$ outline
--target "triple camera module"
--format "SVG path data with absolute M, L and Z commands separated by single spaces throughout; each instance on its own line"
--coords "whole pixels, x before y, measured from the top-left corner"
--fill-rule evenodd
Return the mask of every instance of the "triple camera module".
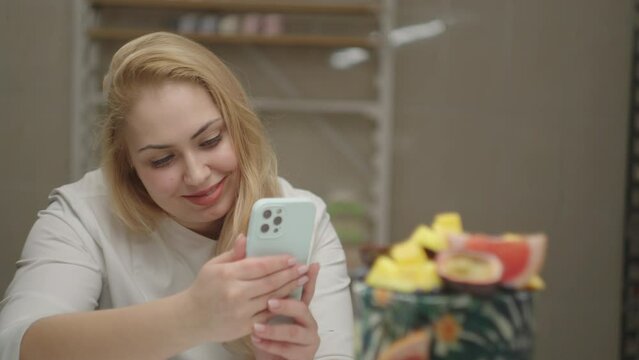
M 280 231 L 280 226 L 283 220 L 282 217 L 282 208 L 276 208 L 274 209 L 266 209 L 262 214 L 263 218 L 265 222 L 261 225 L 260 230 L 263 234 L 267 234 L 271 231 L 271 235 L 277 235 Z

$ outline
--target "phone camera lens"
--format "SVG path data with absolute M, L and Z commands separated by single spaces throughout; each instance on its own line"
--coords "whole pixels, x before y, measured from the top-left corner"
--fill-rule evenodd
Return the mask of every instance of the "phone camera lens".
M 268 232 L 269 229 L 269 225 L 267 224 L 263 224 L 261 227 L 261 232 L 264 233 Z
M 272 214 L 271 210 L 266 210 L 265 212 L 264 210 L 263 216 L 265 219 L 269 219 L 270 218 Z
M 273 221 L 275 225 L 280 225 L 282 222 L 282 218 L 280 216 L 276 216 L 278 217 L 275 217 Z

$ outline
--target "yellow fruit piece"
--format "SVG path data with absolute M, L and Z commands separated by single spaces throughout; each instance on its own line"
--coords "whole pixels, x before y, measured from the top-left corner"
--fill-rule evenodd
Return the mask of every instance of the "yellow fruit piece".
M 544 280 L 538 275 L 534 275 L 528 282 L 525 287 L 527 289 L 534 291 L 544 290 L 546 286 Z
M 431 231 L 427 225 L 421 224 L 415 229 L 407 241 L 421 245 L 427 235 L 427 233 Z
M 434 231 L 444 233 L 444 234 L 451 233 L 455 234 L 463 232 L 461 217 L 458 213 L 452 212 L 448 213 L 441 213 L 436 215 L 432 226 Z
M 437 272 L 435 263 L 431 262 L 426 263 L 416 264 L 405 264 L 398 267 L 400 275 L 403 279 L 411 284 L 417 290 L 428 292 L 441 287 L 442 281 Z
M 392 247 L 390 251 L 390 254 L 393 260 L 400 264 L 407 263 L 423 263 L 428 261 L 425 253 L 421 247 L 417 244 L 409 241 L 405 241 L 397 244 Z
M 408 242 L 413 243 L 430 250 L 437 252 L 448 249 L 448 242 L 447 242 L 444 234 L 436 232 L 431 229 L 425 225 L 419 225 L 414 231 L 411 236 L 408 240 Z
M 427 292 L 441 287 L 442 282 L 440 277 L 437 275 L 436 266 L 433 262 L 411 263 L 404 263 L 400 264 L 395 262 L 390 258 L 386 256 L 380 256 L 375 262 L 365 280 L 368 285 L 377 288 L 382 288 L 400 292 L 411 293 L 419 290 Z
M 386 256 L 380 256 L 375 261 L 365 280 L 368 286 L 404 292 L 413 292 L 415 288 L 410 282 L 402 278 L 397 264 L 390 258 Z

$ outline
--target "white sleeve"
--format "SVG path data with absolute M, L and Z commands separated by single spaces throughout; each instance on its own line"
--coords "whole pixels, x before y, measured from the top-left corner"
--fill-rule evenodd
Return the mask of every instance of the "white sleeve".
M 0 305 L 0 360 L 18 360 L 21 340 L 27 329 L 38 319 L 57 314 L 92 310 L 97 307 L 102 285 L 102 274 L 98 248 L 83 227 L 74 212 L 59 201 L 53 201 L 46 210 L 39 212 L 39 218 L 32 228 L 27 239 L 20 259 L 17 263 L 17 271 Z
M 318 324 L 318 331 L 321 341 L 315 359 L 330 359 L 335 360 L 354 359 L 353 334 L 354 329 L 353 320 L 353 311 L 349 287 L 350 281 L 347 270 L 345 255 L 342 246 L 325 210 L 326 209 L 317 209 L 322 211 L 318 225 L 315 250 L 311 257 L 311 262 L 320 262 L 320 269 L 317 280 L 315 293 L 309 308 Z

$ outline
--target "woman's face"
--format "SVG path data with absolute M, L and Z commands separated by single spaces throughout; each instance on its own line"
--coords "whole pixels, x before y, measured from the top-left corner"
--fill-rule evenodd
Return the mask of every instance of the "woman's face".
M 239 186 L 238 163 L 232 140 L 227 131 L 225 121 L 205 88 L 194 83 L 179 81 L 166 81 L 157 86 L 149 86 L 142 89 L 137 101 L 126 118 L 125 139 L 132 164 L 150 196 L 156 204 L 183 226 L 207 236 L 217 236 L 225 216 L 236 200 Z

